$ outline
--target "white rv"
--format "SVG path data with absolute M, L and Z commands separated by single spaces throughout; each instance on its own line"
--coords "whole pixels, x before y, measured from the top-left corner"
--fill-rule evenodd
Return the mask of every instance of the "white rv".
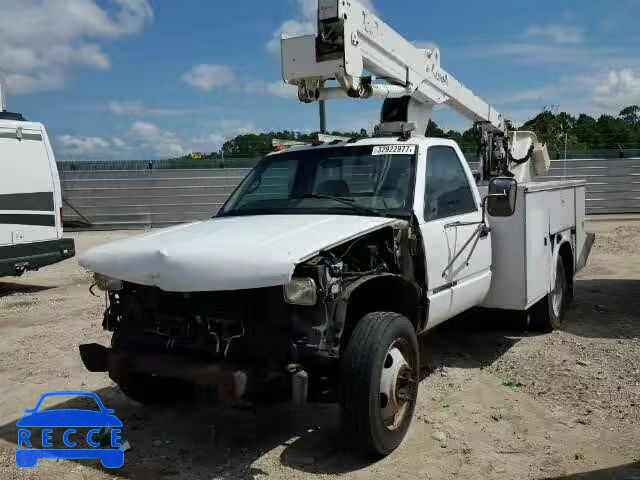
M 42 124 L 27 121 L 19 114 L 6 111 L 4 84 L 0 80 L 0 277 L 19 275 L 29 270 L 35 270 L 74 256 L 75 250 L 73 239 L 63 239 L 62 196 L 56 163 L 45 128 Z

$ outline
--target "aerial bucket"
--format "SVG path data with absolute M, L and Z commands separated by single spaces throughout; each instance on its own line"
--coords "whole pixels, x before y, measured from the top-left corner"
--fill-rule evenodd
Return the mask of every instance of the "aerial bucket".
M 528 131 L 514 131 L 509 133 L 510 139 L 510 170 L 517 182 L 525 182 L 532 181 L 534 177 L 547 174 L 550 168 L 550 159 L 546 145 L 539 142 L 535 133 Z

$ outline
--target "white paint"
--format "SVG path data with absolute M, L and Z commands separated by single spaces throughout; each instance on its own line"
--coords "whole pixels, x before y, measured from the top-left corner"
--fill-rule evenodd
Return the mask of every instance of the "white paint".
M 535 175 L 548 172 L 550 160 L 545 146 L 539 143 L 534 132 L 508 132 L 505 120 L 500 113 L 441 67 L 441 58 L 439 48 L 421 49 L 398 33 L 359 1 L 318 0 L 317 22 L 319 27 L 318 37 L 332 37 L 330 48 L 336 50 L 336 55 L 324 56 L 319 53 L 315 35 L 305 30 L 302 36 L 283 35 L 281 39 L 282 76 L 285 82 L 298 87 L 298 98 L 304 102 L 334 99 L 357 98 L 366 100 L 411 97 L 403 117 L 395 115 L 390 119 L 383 119 L 378 130 L 384 132 L 403 133 L 410 130 L 422 134 L 426 131 L 434 106 L 446 105 L 474 123 L 481 122 L 488 131 L 508 135 L 511 155 L 517 159 L 527 158 L 533 145 L 532 156 L 519 164 L 513 162 L 508 167 L 519 182 L 532 181 Z M 322 30 L 330 17 L 330 35 Z M 338 86 L 326 86 L 325 81 L 337 81 Z
M 453 141 L 415 136 L 411 138 L 417 147 L 417 167 L 413 208 L 424 244 L 428 290 L 429 313 L 426 328 L 431 328 L 464 311 L 477 306 L 524 311 L 551 290 L 554 261 L 549 234 L 562 233 L 565 241 L 570 241 L 575 253 L 581 251 L 579 242 L 584 242 L 584 184 L 580 182 L 525 183 L 518 186 L 516 211 L 513 217 L 487 219 L 492 230 L 487 237 L 465 245 L 482 219 L 481 196 L 459 148 Z M 139 237 L 127 239 L 93 249 L 80 258 L 80 264 L 92 271 L 134 283 L 155 286 L 168 291 L 220 291 L 284 285 L 289 281 L 296 266 L 319 252 L 393 223 L 395 219 L 359 216 L 319 215 L 263 215 L 255 216 L 223 217 L 156 231 Z M 424 218 L 424 197 L 429 148 L 433 146 L 446 146 L 454 149 L 474 195 L 476 211 L 427 222 Z M 323 145 L 316 147 L 292 147 L 289 151 L 404 144 L 395 137 L 366 139 L 349 144 Z M 449 266 L 452 260 L 462 249 L 462 255 Z M 575 226 L 578 234 L 570 234 Z
M 395 145 L 378 145 L 373 147 L 372 154 L 373 156 L 386 155 L 411 155 L 415 154 L 416 149 L 416 145 L 397 144 Z
M 62 203 L 60 184 L 55 160 L 45 128 L 41 123 L 0 120 L 0 195 L 42 192 L 53 192 L 56 223 L 53 227 L 45 226 L 0 224 L 0 245 L 10 245 L 14 243 L 28 243 L 62 238 L 62 225 L 59 217 L 59 213 Z M 0 214 L 24 214 L 53 213 L 50 211 L 44 212 L 1 209 Z M 42 136 L 42 140 L 34 140 L 23 138 L 30 135 Z M 21 129 L 23 139 L 19 139 L 19 129 Z
M 513 310 L 526 310 L 549 293 L 553 285 L 558 251 L 557 234 L 562 235 L 562 242 L 568 242 L 574 253 L 574 263 L 580 254 L 584 240 L 583 228 L 585 187 L 583 182 L 573 181 L 554 181 L 550 182 L 521 184 L 518 187 L 515 216 L 508 218 L 489 217 L 493 233 L 492 245 L 493 253 L 493 277 L 490 290 L 481 305 L 485 307 Z M 572 227 L 576 229 L 577 235 L 570 234 Z M 552 244 L 551 236 L 557 236 Z
M 316 84 L 317 80 L 344 79 L 343 87 L 345 91 L 351 88 L 357 89 L 361 84 L 360 79 L 372 74 L 392 85 L 406 87 L 405 94 L 424 104 L 446 104 L 472 121 L 488 121 L 498 130 L 504 131 L 504 121 L 500 113 L 441 68 L 439 49 L 435 48 L 429 50 L 417 48 L 412 42 L 404 38 L 381 19 L 356 0 L 337 2 L 337 13 L 335 8 L 328 9 L 328 1 L 319 0 L 319 20 L 325 17 L 325 8 L 334 17 L 340 18 L 344 25 L 344 53 L 339 59 L 317 62 L 315 35 L 282 38 L 282 62 L 283 78 L 287 83 L 310 86 Z
M 161 230 L 143 236 L 121 240 L 92 249 L 79 259 L 79 263 L 89 270 L 134 283 L 159 287 L 164 290 L 181 292 L 247 289 L 283 285 L 289 281 L 296 265 L 325 249 L 392 223 L 395 219 L 374 217 L 329 215 L 263 215 L 255 216 L 223 217 Z
M 425 139 L 424 146 L 420 151 L 414 203 L 414 213 L 419 222 L 421 234 L 425 244 L 426 266 L 428 281 L 429 316 L 427 322 L 427 330 L 462 312 L 479 304 L 484 298 L 490 287 L 491 277 L 491 235 L 479 239 L 474 249 L 472 241 L 460 256 L 448 269 L 446 268 L 476 230 L 477 225 L 450 226 L 455 223 L 477 223 L 482 220 L 481 199 L 469 167 L 456 143 L 450 140 L 438 139 Z M 425 222 L 424 208 L 425 174 L 429 157 L 429 148 L 433 146 L 446 146 L 454 149 L 473 193 L 477 209 L 473 212 Z

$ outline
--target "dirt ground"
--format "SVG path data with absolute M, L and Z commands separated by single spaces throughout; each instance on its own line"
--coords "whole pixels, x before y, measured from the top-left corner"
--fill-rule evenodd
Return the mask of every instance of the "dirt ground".
M 0 279 L 0 478 L 141 479 L 350 478 L 501 479 L 640 479 L 640 222 L 597 222 L 589 225 L 598 236 L 588 267 L 578 276 L 574 320 L 559 331 L 549 335 L 518 334 L 503 323 L 477 315 L 454 320 L 422 339 L 423 360 L 426 364 L 414 421 L 404 444 L 388 458 L 369 464 L 339 440 L 336 405 L 311 405 L 304 414 L 295 413 L 286 405 L 260 408 L 257 412 L 242 412 L 217 408 L 202 400 L 195 406 L 178 409 L 151 410 L 125 398 L 104 374 L 93 374 L 84 370 L 77 351 L 78 344 L 92 342 L 107 344 L 110 336 L 101 329 L 104 299 L 92 297 L 88 291 L 91 277 L 72 260 L 14 279 Z M 132 445 L 120 470 L 106 470 L 96 461 L 67 461 L 41 460 L 36 469 L 20 470 L 13 463 L 18 433 L 15 424 L 26 408 L 32 408 L 42 393 L 57 390 L 95 391 L 123 422 L 123 437 Z M 79 253 L 96 244 L 132 234 L 126 232 L 75 234 Z

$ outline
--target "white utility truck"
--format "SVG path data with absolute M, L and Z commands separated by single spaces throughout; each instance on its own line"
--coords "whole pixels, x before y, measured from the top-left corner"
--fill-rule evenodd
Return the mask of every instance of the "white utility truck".
M 460 313 L 479 306 L 514 311 L 513 316 L 527 319 L 528 328 L 548 332 L 559 326 L 571 300 L 575 273 L 585 264 L 593 238 L 584 232 L 585 185 L 578 182 L 534 183 L 534 177 L 547 171 L 549 157 L 532 132 L 509 132 L 502 116 L 441 68 L 439 50 L 418 50 L 357 1 L 319 0 L 318 35 L 282 39 L 282 64 L 284 80 L 297 86 L 303 102 L 337 98 L 384 98 L 380 124 L 373 139 L 320 142 L 267 155 L 249 174 L 213 219 L 156 231 L 96 248 L 82 256 L 79 263 L 95 273 L 96 286 L 107 292 L 108 304 L 102 327 L 113 332 L 111 346 L 81 345 L 81 356 L 89 371 L 107 371 L 129 397 L 148 403 L 172 399 L 188 385 L 215 388 L 221 399 L 239 403 L 290 397 L 299 406 L 307 400 L 338 400 L 351 446 L 383 456 L 397 448 L 408 429 L 415 406 L 420 375 L 418 336 Z M 480 190 L 457 144 L 450 140 L 423 137 L 433 106 L 444 103 L 476 122 L 482 153 Z
M 56 162 L 43 124 L 25 121 L 22 115 L 6 111 L 6 90 L 4 82 L 0 77 L 0 276 L 17 276 L 29 270 L 35 270 L 74 256 L 75 252 L 73 239 L 63 239 L 62 208 L 62 197 Z

